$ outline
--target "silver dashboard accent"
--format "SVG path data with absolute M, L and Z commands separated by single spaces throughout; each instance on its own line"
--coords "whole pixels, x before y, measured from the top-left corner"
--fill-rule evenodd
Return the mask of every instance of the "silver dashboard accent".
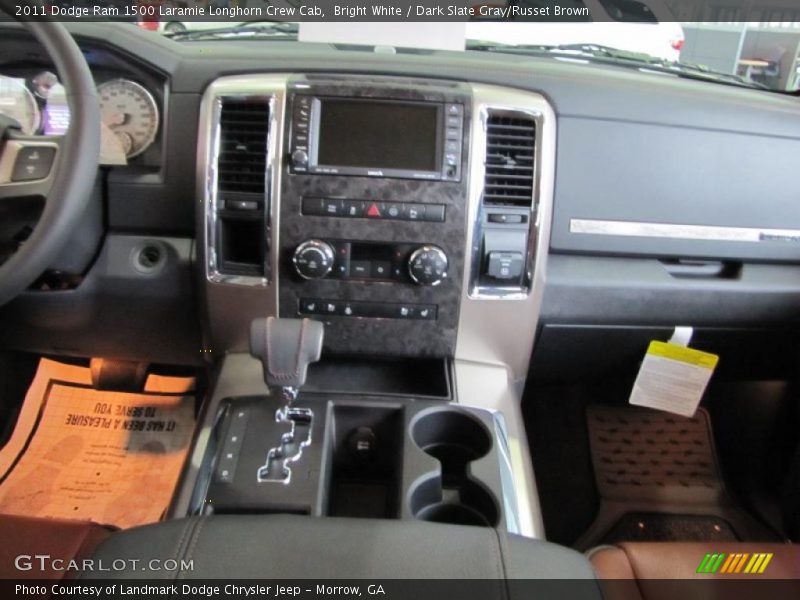
M 269 106 L 269 124 L 265 176 L 265 194 L 266 224 L 271 232 L 270 248 L 277 248 L 279 224 L 279 209 L 281 150 L 283 143 L 285 101 L 288 76 L 257 75 L 259 76 L 224 77 L 213 82 L 206 91 L 201 104 L 198 146 L 198 196 L 203 204 L 202 211 L 204 222 L 200 229 L 204 235 L 202 243 L 206 276 L 209 282 L 250 286 L 275 287 L 275 307 L 277 307 L 277 255 L 272 251 L 268 273 L 272 275 L 263 277 L 225 274 L 220 272 L 216 252 L 218 193 L 218 160 L 220 152 L 220 118 L 223 99 L 227 97 L 248 98 L 267 98 Z
M 520 405 L 541 309 L 550 236 L 555 169 L 556 117 L 551 105 L 539 94 L 496 86 L 473 84 L 472 138 L 470 142 L 471 162 L 468 179 L 466 255 L 472 262 L 464 270 L 455 361 L 455 374 L 459 404 L 497 410 L 503 414 L 506 426 L 509 457 L 513 473 L 513 488 L 521 535 L 544 539 L 542 515 Z M 475 257 L 473 246 L 480 215 L 484 181 L 484 159 L 486 144 L 485 120 L 490 110 L 518 112 L 534 116 L 537 126 L 534 191 L 535 206 L 529 243 L 532 260 L 528 293 L 519 290 L 499 295 L 473 294 L 470 288 Z
M 472 240 L 472 245 L 466 255 L 472 259 L 469 267 L 470 277 L 468 289 L 470 297 L 490 299 L 520 299 L 528 295 L 531 291 L 540 228 L 541 224 L 537 218 L 539 198 L 539 179 L 541 167 L 541 134 L 543 119 L 543 114 L 538 107 L 512 106 L 505 98 L 489 98 L 488 101 L 473 105 L 473 119 L 472 138 L 470 146 L 470 163 L 468 199 L 470 208 L 477 207 L 476 213 L 469 218 L 473 230 L 468 232 L 468 239 Z M 483 201 L 486 166 L 486 152 L 488 137 L 488 121 L 491 116 L 514 116 L 521 115 L 533 119 L 535 127 L 533 182 L 533 191 L 528 219 L 528 242 L 522 286 L 482 286 L 477 283 L 482 262 L 483 221 L 485 217 Z M 485 86 L 473 86 L 474 89 Z
M 280 483 L 286 485 L 291 483 L 292 470 L 291 465 L 301 459 L 305 449 L 312 444 L 311 429 L 313 421 L 313 410 L 305 408 L 292 408 L 288 404 L 276 411 L 275 419 L 277 423 L 291 423 L 290 431 L 282 435 L 280 445 L 269 449 L 265 464 L 257 470 L 257 483 Z
M 800 243 L 800 229 L 777 229 L 700 225 L 643 222 L 583 219 L 570 219 L 570 233 L 579 234 L 636 237 L 665 238 L 710 241 L 741 242 L 779 242 Z
M 198 238 L 198 261 L 202 269 L 206 308 L 212 317 L 209 321 L 209 341 L 214 352 L 243 351 L 249 349 L 249 326 L 253 315 L 263 316 L 276 315 L 278 310 L 278 244 L 280 224 L 281 150 L 283 146 L 286 88 L 290 74 L 254 74 L 224 77 L 213 81 L 205 91 L 201 105 L 198 134 L 197 191 L 198 206 L 196 211 Z M 208 251 L 214 248 L 216 229 L 216 214 L 212 211 L 216 204 L 216 160 L 219 150 L 219 119 L 220 99 L 226 96 L 271 98 L 271 108 L 266 163 L 266 189 L 269 193 L 268 213 L 265 220 L 271 225 L 269 240 L 270 254 L 269 277 L 246 277 L 219 274 L 216 269 L 216 257 Z M 235 291 L 238 310 L 231 311 L 231 294 Z

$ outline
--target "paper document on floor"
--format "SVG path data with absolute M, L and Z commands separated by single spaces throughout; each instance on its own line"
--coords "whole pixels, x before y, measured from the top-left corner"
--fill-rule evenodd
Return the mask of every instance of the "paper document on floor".
M 169 503 L 185 460 L 194 427 L 193 378 L 155 376 L 149 382 L 144 393 L 98 391 L 90 387 L 89 369 L 43 360 L 28 393 L 12 438 L 0 452 L 0 513 L 42 517 L 80 519 L 125 528 L 159 520 Z

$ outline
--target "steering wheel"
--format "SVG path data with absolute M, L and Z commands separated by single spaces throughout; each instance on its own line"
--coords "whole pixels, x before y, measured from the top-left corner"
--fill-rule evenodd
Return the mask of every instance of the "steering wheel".
M 22 22 L 46 50 L 58 73 L 65 90 L 71 120 L 66 134 L 62 136 L 23 135 L 12 119 L 0 118 L 0 203 L 27 197 L 44 199 L 44 208 L 32 234 L 0 268 L 0 306 L 13 299 L 33 283 L 60 253 L 82 217 L 89 202 L 98 167 L 100 144 L 100 108 L 95 85 L 87 63 L 79 47 L 62 24 L 54 21 Z M 0 0 L 0 10 L 14 15 L 7 0 Z

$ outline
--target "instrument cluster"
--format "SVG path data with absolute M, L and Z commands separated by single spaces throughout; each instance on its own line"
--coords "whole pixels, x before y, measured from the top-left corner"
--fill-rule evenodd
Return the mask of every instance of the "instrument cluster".
M 97 89 L 101 112 L 101 150 L 100 163 L 104 165 L 125 165 L 131 159 L 144 153 L 157 139 L 160 123 L 160 110 L 154 95 L 145 86 L 130 79 L 114 77 L 100 82 Z M 17 121 L 25 135 L 63 135 L 67 130 L 70 119 L 65 90 L 54 72 L 42 71 L 31 77 L 15 77 L 0 75 L 0 113 Z

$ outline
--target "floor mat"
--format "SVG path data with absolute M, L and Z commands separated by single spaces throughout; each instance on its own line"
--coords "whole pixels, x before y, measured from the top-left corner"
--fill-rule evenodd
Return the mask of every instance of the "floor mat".
M 0 513 L 42 517 L 80 519 L 125 528 L 159 520 L 168 505 L 184 463 L 194 428 L 193 378 L 150 376 L 143 393 L 130 393 L 99 391 L 92 388 L 90 370 L 43 359 L 25 400 L 13 434 L 0 453 Z
M 719 519 L 731 529 L 736 539 L 752 541 L 776 539 L 775 535 L 737 506 L 726 491 L 717 459 L 708 414 L 701 408 L 692 419 L 652 410 L 626 407 L 590 406 L 587 410 L 587 424 L 595 479 L 600 498 L 600 507 L 595 521 L 576 543 L 576 547 L 583 550 L 608 541 L 616 529 L 617 535 L 626 529 L 625 521 L 631 522 L 631 513 L 644 513 L 663 516 L 658 524 L 668 530 L 678 523 L 670 515 L 713 517 Z M 695 528 L 692 535 L 696 536 L 702 529 Z M 671 530 L 677 534 L 679 528 Z

